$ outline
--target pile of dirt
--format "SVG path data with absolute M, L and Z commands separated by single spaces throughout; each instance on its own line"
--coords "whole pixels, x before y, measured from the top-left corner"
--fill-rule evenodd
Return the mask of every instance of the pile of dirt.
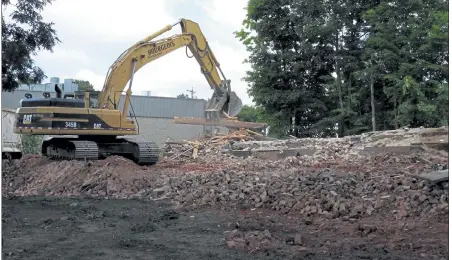
M 54 161 L 43 157 L 35 156 L 24 156 L 17 164 L 10 168 L 3 170 L 2 181 L 2 186 L 3 193 L 20 196 L 25 195 L 77 196 L 82 194 L 100 196 L 108 196 L 112 194 L 116 194 L 120 191 L 120 197 L 126 197 L 132 195 L 147 186 L 147 183 L 142 180 L 152 182 L 156 176 L 147 173 L 155 169 L 136 165 L 134 162 L 119 156 L 113 156 L 103 160 L 89 162 L 77 161 Z
M 398 218 L 448 215 L 448 186 L 433 186 L 415 177 L 421 173 L 433 170 L 435 166 L 447 164 L 447 157 L 431 154 L 423 154 L 393 157 L 389 156 L 369 157 L 358 163 L 345 160 L 311 161 L 300 158 L 288 158 L 283 161 L 266 161 L 255 158 L 240 159 L 226 154 L 214 157 L 211 162 L 185 163 L 181 162 L 175 163 L 164 161 L 155 166 L 138 166 L 123 157 L 111 157 L 106 160 L 90 162 L 72 161 L 57 162 L 38 157 L 25 157 L 14 168 L 6 169 L 3 174 L 3 195 L 8 196 L 34 195 L 74 196 L 81 195 L 96 197 L 123 198 L 141 198 L 155 200 L 170 199 L 178 208 L 197 208 L 206 206 L 243 208 L 247 209 L 262 208 L 274 210 L 286 214 L 295 214 L 307 217 L 336 218 L 350 220 L 377 215 Z

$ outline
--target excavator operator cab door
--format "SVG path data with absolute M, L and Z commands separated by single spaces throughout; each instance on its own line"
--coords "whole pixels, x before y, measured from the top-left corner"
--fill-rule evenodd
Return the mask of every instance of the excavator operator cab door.
M 89 104 L 89 108 L 99 108 L 99 91 L 89 91 L 91 92 L 86 92 L 87 96 L 88 94 Z
M 85 100 L 85 108 L 99 108 L 99 91 L 76 91 L 74 95 L 76 99 L 81 99 Z

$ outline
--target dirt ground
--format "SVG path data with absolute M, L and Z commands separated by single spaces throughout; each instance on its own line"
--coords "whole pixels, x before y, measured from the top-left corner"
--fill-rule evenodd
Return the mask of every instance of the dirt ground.
M 356 259 L 448 259 L 448 224 L 446 219 L 431 220 L 425 223 L 414 220 L 396 221 L 389 223 L 384 219 L 361 219 L 355 223 L 333 220 L 327 222 L 278 214 L 264 209 L 226 212 L 212 208 L 200 209 L 192 211 L 176 211 L 165 201 L 124 200 L 81 198 L 68 198 L 30 197 L 3 197 L 2 206 L 2 222 L 3 230 L 2 251 L 3 259 L 185 259 Z M 267 232 L 271 243 L 267 248 L 251 250 L 238 250 L 225 240 L 230 231 L 235 232 Z
M 161 159 L 156 166 L 139 166 L 125 158 L 114 156 L 98 161 L 56 161 L 37 156 L 27 155 L 10 167 L 2 169 L 2 193 L 3 259 L 200 259 L 365 259 L 370 260 L 397 259 L 406 260 L 410 259 L 441 260 L 448 258 L 449 182 L 433 183 L 421 178 L 422 174 L 448 169 L 448 152 L 425 146 L 411 150 L 409 146 L 363 154 L 363 148 L 402 143 L 409 145 L 423 141 L 422 136 L 403 130 L 397 132 L 375 134 L 347 139 L 302 139 L 271 142 L 236 142 L 232 144 L 208 140 L 195 149 L 190 142 L 165 148 Z M 224 149 L 259 149 L 266 148 L 309 148 L 316 151 L 310 155 L 306 154 L 277 160 L 250 156 L 246 158 L 234 156 Z M 446 140 L 442 132 L 427 134 Z

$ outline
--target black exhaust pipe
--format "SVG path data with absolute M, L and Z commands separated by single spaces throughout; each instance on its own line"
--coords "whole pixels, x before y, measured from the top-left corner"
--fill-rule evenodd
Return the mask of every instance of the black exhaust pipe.
M 55 86 L 56 98 L 62 98 L 62 90 L 56 83 Z

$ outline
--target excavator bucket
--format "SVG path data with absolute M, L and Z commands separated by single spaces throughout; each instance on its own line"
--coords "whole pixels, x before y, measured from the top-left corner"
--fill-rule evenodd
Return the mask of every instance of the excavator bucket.
M 238 115 L 242 108 L 242 103 L 241 99 L 237 96 L 235 92 L 224 92 L 218 96 L 215 92 L 212 97 L 208 102 L 205 111 L 207 119 L 212 120 L 216 120 L 220 119 L 222 112 L 227 113 L 229 117 L 234 117 Z
M 240 112 L 243 106 L 242 100 L 239 98 L 235 92 L 230 92 L 229 95 L 229 102 L 228 106 L 229 108 L 228 115 L 232 117 L 233 117 L 237 116 Z

